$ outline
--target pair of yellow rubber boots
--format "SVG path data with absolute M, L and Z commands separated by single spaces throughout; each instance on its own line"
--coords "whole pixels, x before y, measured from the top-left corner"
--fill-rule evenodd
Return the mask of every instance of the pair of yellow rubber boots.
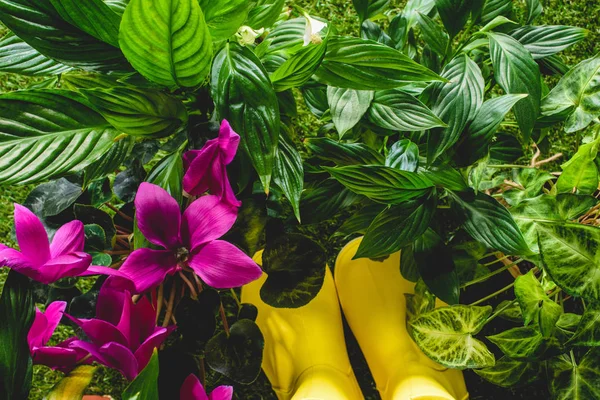
M 446 369 L 425 356 L 411 339 L 406 329 L 406 303 L 404 293 L 414 293 L 414 284 L 402 278 L 400 271 L 400 253 L 394 254 L 382 262 L 365 259 L 352 260 L 360 243 L 359 239 L 350 242 L 340 253 L 335 264 L 335 278 L 327 267 L 323 288 L 308 305 L 294 309 L 279 309 L 266 305 L 260 298 L 259 291 L 267 275 L 242 289 L 242 301 L 258 306 L 257 322 L 266 340 L 262 366 L 280 400 L 318 399 L 323 400 L 357 400 L 364 399 L 349 361 L 345 344 L 340 305 L 366 359 L 382 400 L 463 400 L 469 397 L 461 371 Z M 255 256 L 255 261 L 261 265 L 262 251 Z

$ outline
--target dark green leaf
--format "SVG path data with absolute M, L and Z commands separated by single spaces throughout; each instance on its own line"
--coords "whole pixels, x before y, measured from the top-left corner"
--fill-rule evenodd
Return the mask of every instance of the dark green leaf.
M 279 142 L 279 147 L 273 172 L 274 172 L 273 179 L 276 185 L 281 189 L 292 205 L 297 220 L 300 221 L 300 199 L 304 183 L 304 172 L 301 157 L 292 140 L 284 130 L 281 134 Z
M 243 201 L 238 213 L 236 222 L 231 230 L 225 235 L 225 240 L 232 242 L 249 254 L 253 255 L 258 249 L 259 244 L 263 239 L 264 231 L 267 221 L 267 209 L 263 198 L 248 198 Z
M 280 15 L 285 4 L 285 0 L 258 0 L 253 8 L 250 9 L 245 25 L 257 30 L 261 28 L 269 28 L 276 22 Z
M 31 386 L 32 374 L 32 362 L 27 337 L 30 328 L 33 322 L 35 314 L 35 306 L 30 288 L 29 279 L 13 270 L 8 273 L 0 299 L 0 346 L 0 394 L 3 399 L 26 400 Z
M 367 230 L 373 221 L 385 208 L 385 206 L 380 204 L 374 203 L 376 204 L 370 204 L 365 206 L 358 211 L 352 214 L 349 218 L 345 220 L 341 227 L 336 231 L 335 235 L 348 236 L 356 233 L 364 235 Z
M 490 44 L 490 54 L 494 68 L 495 78 L 504 91 L 509 94 L 529 94 L 514 105 L 514 112 L 525 143 L 528 143 L 536 120 L 540 112 L 541 92 L 541 77 L 538 65 L 524 46 L 516 40 L 507 35 L 499 33 L 488 33 Z
M 513 4 L 513 0 L 486 0 L 480 17 L 483 24 L 486 24 L 494 19 L 499 16 L 503 16 L 508 17 L 512 14 Z
M 385 165 L 394 168 L 405 171 L 416 172 L 418 167 L 419 157 L 419 150 L 416 144 L 407 139 L 402 139 L 393 144 L 389 151 L 385 161 Z
M 210 367 L 214 370 L 237 382 L 244 384 L 249 384 L 255 381 L 260 374 L 264 344 L 264 338 L 257 325 L 252 321 L 248 319 L 242 319 L 233 324 L 230 329 L 230 336 L 228 337 L 223 331 L 216 335 L 207 343 L 205 359 Z
M 448 50 L 448 45 L 449 39 L 448 35 L 439 24 L 425 14 L 417 13 L 419 23 L 423 39 L 430 48 L 439 55 L 443 57 L 445 56 Z
M 525 0 L 525 1 L 527 8 L 527 15 L 526 24 L 532 24 L 537 17 L 542 13 L 543 9 L 541 4 L 539 0 Z
M 474 372 L 481 377 L 494 384 L 506 388 L 510 388 L 530 383 L 538 378 L 540 374 L 540 364 L 513 360 L 505 356 L 496 361 L 496 365 L 481 369 L 475 369 Z
M 575 346 L 595 347 L 600 346 L 600 308 L 598 302 L 593 302 L 589 304 L 579 322 L 573 335 L 569 341 L 568 344 Z
M 333 179 L 328 179 L 316 185 L 308 187 L 303 193 L 301 201 L 301 213 L 304 223 L 319 223 L 331 218 L 339 211 L 352 205 L 363 198 L 349 190 L 337 181 Z
M 585 354 L 581 360 L 577 363 L 573 357 L 570 358 L 565 354 L 550 360 L 548 377 L 550 381 L 550 390 L 553 400 L 588 400 L 600 398 L 600 350 L 597 348 L 592 348 Z
M 41 218 L 57 215 L 73 204 L 79 197 L 82 193 L 81 186 L 73 183 L 64 178 L 54 181 L 42 184 L 38 186 L 30 192 L 25 201 L 24 205 L 34 212 L 38 216 Z
M 316 242 L 300 234 L 284 234 L 273 239 L 268 238 L 263 255 L 262 266 L 268 277 L 260 291 L 261 300 L 274 307 L 297 308 L 306 305 L 317 295 L 323 284 L 326 266 L 326 254 L 324 248 Z
M 0 71 L 4 72 L 15 73 L 22 75 L 40 76 L 47 75 L 57 75 L 71 70 L 71 67 L 60 63 L 43 55 L 14 34 L 9 33 L 0 40 Z
M 136 195 L 139 185 L 143 182 L 146 177 L 146 172 L 141 164 L 140 160 L 135 160 L 130 167 L 116 175 L 113 184 L 113 189 L 116 196 L 124 202 L 129 202 L 133 201 Z
M 361 22 L 368 19 L 383 13 L 388 6 L 389 6 L 390 0 L 352 0 L 353 5 L 359 17 Z
M 325 52 L 327 47 L 327 38 L 321 44 L 310 44 L 301 48 L 288 59 L 276 70 L 271 74 L 270 78 L 276 91 L 281 91 L 296 87 L 300 87 L 307 83 L 319 66 L 325 56 Z
M 135 144 L 135 138 L 128 136 L 113 144 L 111 148 L 99 159 L 88 166 L 84 171 L 84 186 L 88 186 L 90 182 L 99 179 L 101 179 L 117 170 L 130 155 Z
M 365 20 L 361 25 L 360 38 L 372 40 L 386 45 L 394 48 L 394 42 L 386 32 L 382 28 L 380 25 L 370 20 Z
M 310 83 L 303 86 L 302 89 L 302 94 L 306 105 L 310 111 L 312 113 L 320 119 L 327 110 L 328 110 L 329 106 L 327 100 L 327 86 L 315 83 Z
M 366 91 L 332 87 L 327 87 L 327 97 L 332 119 L 340 138 L 341 139 L 347 131 L 351 130 L 360 120 L 369 108 L 373 95 L 373 91 Z
M 523 155 L 523 152 L 521 144 L 516 137 L 505 132 L 498 132 L 495 140 L 490 146 L 490 159 L 501 162 L 509 163 L 513 162 Z
M 104 230 L 106 237 L 106 247 L 111 248 L 117 232 L 112 219 L 109 214 L 92 206 L 89 206 L 75 203 L 74 210 L 75 217 L 86 225 L 91 224 L 97 224 Z
M 540 26 L 525 26 L 511 32 L 510 35 L 517 40 L 530 52 L 534 59 L 541 59 L 557 53 L 584 39 L 587 32 L 585 29 L 576 27 L 559 25 L 544 25 Z
M 436 165 L 423 167 L 419 167 L 418 172 L 425 176 L 436 185 L 455 191 L 462 191 L 468 189 L 468 185 L 460 172 L 449 165 L 445 164 Z
M 210 69 L 213 51 L 213 45 L 209 30 L 197 0 L 130 0 L 122 19 L 119 35 L 119 45 L 128 60 L 137 71 L 150 81 L 170 88 L 199 86 L 205 79 Z
M 97 180 L 89 184 L 87 188 L 83 194 L 84 203 L 88 203 L 93 206 L 98 207 L 107 202 L 111 200 L 113 195 L 109 178 L 105 178 L 102 180 Z
M 96 224 L 84 224 L 85 242 L 85 251 L 103 250 L 106 248 L 111 248 L 107 244 L 106 238 L 106 234 L 104 230 L 100 225 Z
M 182 337 L 183 344 L 189 353 L 193 353 L 202 352 L 207 341 L 212 338 L 215 333 L 217 325 L 216 316 L 218 312 L 220 304 L 220 298 L 218 292 L 212 289 L 206 289 L 199 294 L 197 300 L 194 300 L 189 297 L 185 297 L 179 302 L 175 311 L 175 316 L 178 322 L 177 331 Z
M 316 73 L 317 80 L 331 86 L 349 88 L 357 90 L 375 90 L 388 89 L 404 85 L 408 81 L 423 81 L 444 80 L 439 76 L 398 51 L 387 46 L 370 40 L 348 37 L 332 36 L 328 41 L 327 51 L 324 59 Z
M 204 15 L 206 23 L 213 41 L 218 41 L 227 39 L 238 31 L 239 27 L 243 24 L 248 14 L 249 8 L 249 2 L 242 0 L 228 0 L 220 1 L 200 0 L 199 3 Z
M 181 204 L 182 202 L 182 190 L 181 185 L 184 170 L 181 152 L 177 151 L 166 156 L 157 163 L 149 173 L 146 181 L 158 185 L 164 189 Z
M 471 0 L 435 0 L 435 4 L 441 19 L 445 26 L 451 37 L 455 37 L 458 32 L 460 32 L 465 25 L 471 13 L 475 11 L 475 7 L 480 6 L 484 3 L 482 2 Z
M 241 135 L 242 139 L 241 145 L 249 156 L 255 169 L 258 173 L 264 188 L 268 192 L 278 144 L 280 119 L 277 98 L 264 67 L 250 49 L 230 42 L 217 55 L 214 63 L 211 81 L 212 93 L 219 119 L 227 119 L 235 131 Z
M 361 164 L 382 164 L 384 161 L 382 156 L 366 145 L 361 143 L 341 143 L 328 138 L 310 138 L 305 143 L 307 148 L 316 156 L 324 160 L 331 161 L 339 166 Z
M 158 389 L 159 363 L 158 356 L 158 351 L 156 348 L 148 364 L 132 382 L 126 388 L 122 395 L 123 400 L 159 400 Z

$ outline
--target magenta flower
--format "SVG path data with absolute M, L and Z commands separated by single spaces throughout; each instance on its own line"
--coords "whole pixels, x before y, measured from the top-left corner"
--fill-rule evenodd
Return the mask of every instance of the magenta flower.
M 180 400 L 231 400 L 233 393 L 233 387 L 229 386 L 220 386 L 216 388 L 208 395 L 196 375 L 190 374 L 184 382 L 180 390 Z
M 0 265 L 9 267 L 32 279 L 45 284 L 49 284 L 65 277 L 70 277 L 95 274 L 116 274 L 115 270 L 104 267 L 90 265 L 92 260 L 90 255 L 83 252 L 85 236 L 83 223 L 77 220 L 69 222 L 57 230 L 51 244 L 49 243 L 47 234 L 40 219 L 28 209 L 15 203 L 14 217 L 17 240 L 21 251 L 19 251 L 0 244 Z
M 259 278 L 263 272 L 254 261 L 235 246 L 225 241 L 217 240 L 231 228 L 237 217 L 237 208 L 223 202 L 215 195 L 202 196 L 191 204 L 181 216 L 179 204 L 165 190 L 156 185 L 144 182 L 140 185 L 135 200 L 136 216 L 139 229 L 152 244 L 163 247 L 162 251 L 146 248 L 137 249 L 129 255 L 119 271 L 133 282 L 138 293 L 154 288 L 164 281 L 165 277 L 187 267 L 191 268 L 207 284 L 215 288 L 229 288 L 241 286 Z
M 34 321 L 29 331 L 27 338 L 33 363 L 47 366 L 53 369 L 57 369 L 65 373 L 69 371 L 88 354 L 87 352 L 77 349 L 70 348 L 70 343 L 77 338 L 68 339 L 54 346 L 46 346 L 52 335 L 60 322 L 67 304 L 65 301 L 56 301 L 47 306 L 45 313 L 43 313 L 37 308 Z
M 154 308 L 146 297 L 141 297 L 135 305 L 129 292 L 116 290 L 106 284 L 101 287 L 97 302 L 95 319 L 78 319 L 65 314 L 80 327 L 90 341 L 74 340 L 70 343 L 70 347 L 84 350 L 92 356 L 92 360 L 119 371 L 131 382 L 148 363 L 155 348 L 159 346 L 175 328 L 175 326 L 165 328 L 156 326 L 156 312 Z
M 183 187 L 186 192 L 192 195 L 197 196 L 202 195 L 207 191 L 233 206 L 238 207 L 242 204 L 236 198 L 229 181 L 226 169 L 226 165 L 231 163 L 237 151 L 240 139 L 240 136 L 232 130 L 227 120 L 223 120 L 220 127 L 218 138 L 207 141 L 201 150 L 191 150 L 186 152 L 183 157 L 186 172 L 183 179 Z

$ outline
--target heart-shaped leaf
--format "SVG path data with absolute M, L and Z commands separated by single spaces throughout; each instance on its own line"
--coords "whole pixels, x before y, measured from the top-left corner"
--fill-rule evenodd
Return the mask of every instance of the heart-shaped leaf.
M 38 216 L 44 218 L 57 215 L 69 207 L 81 196 L 82 192 L 81 186 L 63 178 L 57 180 L 42 184 L 38 186 L 30 192 L 23 204 Z
M 491 336 L 487 336 L 487 339 L 498 346 L 503 353 L 511 359 L 525 361 L 537 361 L 541 358 L 547 358 L 550 356 L 562 353 L 564 351 L 556 337 L 544 338 L 538 326 L 536 325 L 528 325 L 530 326 L 513 328 Z
M 587 307 L 576 328 L 574 334 L 569 341 L 568 344 L 575 346 L 595 347 L 600 346 L 600 307 L 597 302 L 592 302 Z
M 600 348 L 592 348 L 578 362 L 572 357 L 570 358 L 565 354 L 550 360 L 549 365 L 550 391 L 554 399 L 559 400 L 582 400 L 595 399 L 600 397 Z
M 504 355 L 503 357 L 496 361 L 496 365 L 485 368 L 472 370 L 479 376 L 494 384 L 502 387 L 509 388 L 520 385 L 525 385 L 539 378 L 541 366 L 539 363 L 528 362 L 512 360 Z
M 518 300 L 522 311 L 524 322 L 526 326 L 531 323 L 536 323 L 539 327 L 543 336 L 548 337 L 553 333 L 555 326 L 563 311 L 561 306 L 550 299 L 533 273 L 533 271 L 529 271 L 527 274 L 517 277 L 515 281 L 515 295 Z

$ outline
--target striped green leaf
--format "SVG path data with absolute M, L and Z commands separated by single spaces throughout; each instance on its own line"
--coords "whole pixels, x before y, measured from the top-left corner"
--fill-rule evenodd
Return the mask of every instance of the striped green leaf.
M 98 159 L 111 148 L 118 132 L 107 123 L 102 116 L 80 102 L 85 100 L 72 92 L 57 90 L 34 90 L 9 93 L 0 96 L 0 184 L 28 183 L 42 181 L 80 170 Z
M 386 155 L 385 165 L 401 170 L 413 172 L 417 172 L 419 161 L 419 150 L 416 144 L 407 139 L 402 139 L 393 144 L 389 150 L 387 157 Z
M 352 0 L 353 5 L 359 17 L 361 22 L 365 20 L 383 13 L 387 8 L 389 6 L 390 0 Z
M 582 28 L 569 26 L 557 25 L 550 25 L 532 26 L 528 25 L 511 32 L 510 35 L 517 40 L 530 52 L 534 59 L 539 59 L 547 57 L 562 51 L 584 39 L 588 31 Z
M 321 44 L 311 44 L 301 48 L 288 59 L 277 69 L 271 74 L 270 78 L 276 91 L 283 91 L 292 88 L 302 86 L 307 83 L 317 69 L 324 58 L 327 45 L 327 38 Z
M 351 165 L 336 168 L 322 167 L 327 171 L 338 181 L 354 193 L 365 196 L 376 202 L 391 204 L 398 204 L 427 194 L 434 185 L 430 180 L 423 176 L 413 172 L 403 171 L 390 167 L 375 165 Z
M 296 218 L 300 223 L 300 199 L 303 188 L 304 180 L 304 172 L 301 157 L 293 142 L 287 133 L 282 130 L 278 147 L 278 151 L 273 171 L 273 178 L 276 185 L 281 189 L 292 205 Z
M 373 98 L 373 91 L 356 90 L 344 88 L 332 87 L 327 87 L 327 97 L 332 119 L 340 138 L 341 139 L 347 131 L 351 130 L 360 120 L 367 110 Z
M 310 150 L 312 154 L 321 159 L 334 162 L 338 166 L 361 164 L 383 164 L 384 160 L 381 155 L 366 145 L 361 143 L 341 143 L 328 138 L 311 138 L 305 141 L 306 147 Z
M 459 369 L 488 367 L 494 365 L 495 361 L 494 355 L 488 350 L 485 344 L 474 337 L 482 328 L 492 312 L 492 306 L 481 307 L 477 306 L 458 305 L 447 307 L 441 307 L 423 314 L 408 322 L 409 331 L 412 337 L 421 350 L 429 357 L 445 367 Z
M 254 2 L 254 7 L 250 9 L 248 16 L 244 24 L 247 25 L 256 30 L 263 28 L 270 28 L 277 20 L 282 12 L 286 0 L 258 0 Z
M 600 305 L 596 302 L 591 302 L 587 307 L 573 335 L 569 341 L 568 344 L 575 346 L 597 347 L 600 346 Z
M 0 40 L 0 71 L 25 75 L 37 76 L 61 74 L 70 70 L 72 68 L 60 63 L 43 55 L 14 34 L 8 34 Z
M 130 63 L 138 72 L 151 81 L 170 88 L 185 87 L 196 87 L 204 81 L 209 71 L 212 58 L 213 48 L 212 40 L 202 11 L 197 0 L 131 0 L 126 9 L 122 19 L 119 35 L 120 47 Z
M 119 168 L 130 155 L 135 145 L 135 138 L 132 136 L 127 136 L 116 142 L 102 157 L 85 168 L 84 173 L 84 182 L 83 187 L 87 187 L 90 182 L 101 179 L 112 173 Z
M 588 400 L 600 398 L 600 349 L 596 348 L 592 348 L 580 359 L 576 359 L 565 354 L 550 360 L 548 364 L 548 374 L 550 381 L 549 387 L 553 400 Z

